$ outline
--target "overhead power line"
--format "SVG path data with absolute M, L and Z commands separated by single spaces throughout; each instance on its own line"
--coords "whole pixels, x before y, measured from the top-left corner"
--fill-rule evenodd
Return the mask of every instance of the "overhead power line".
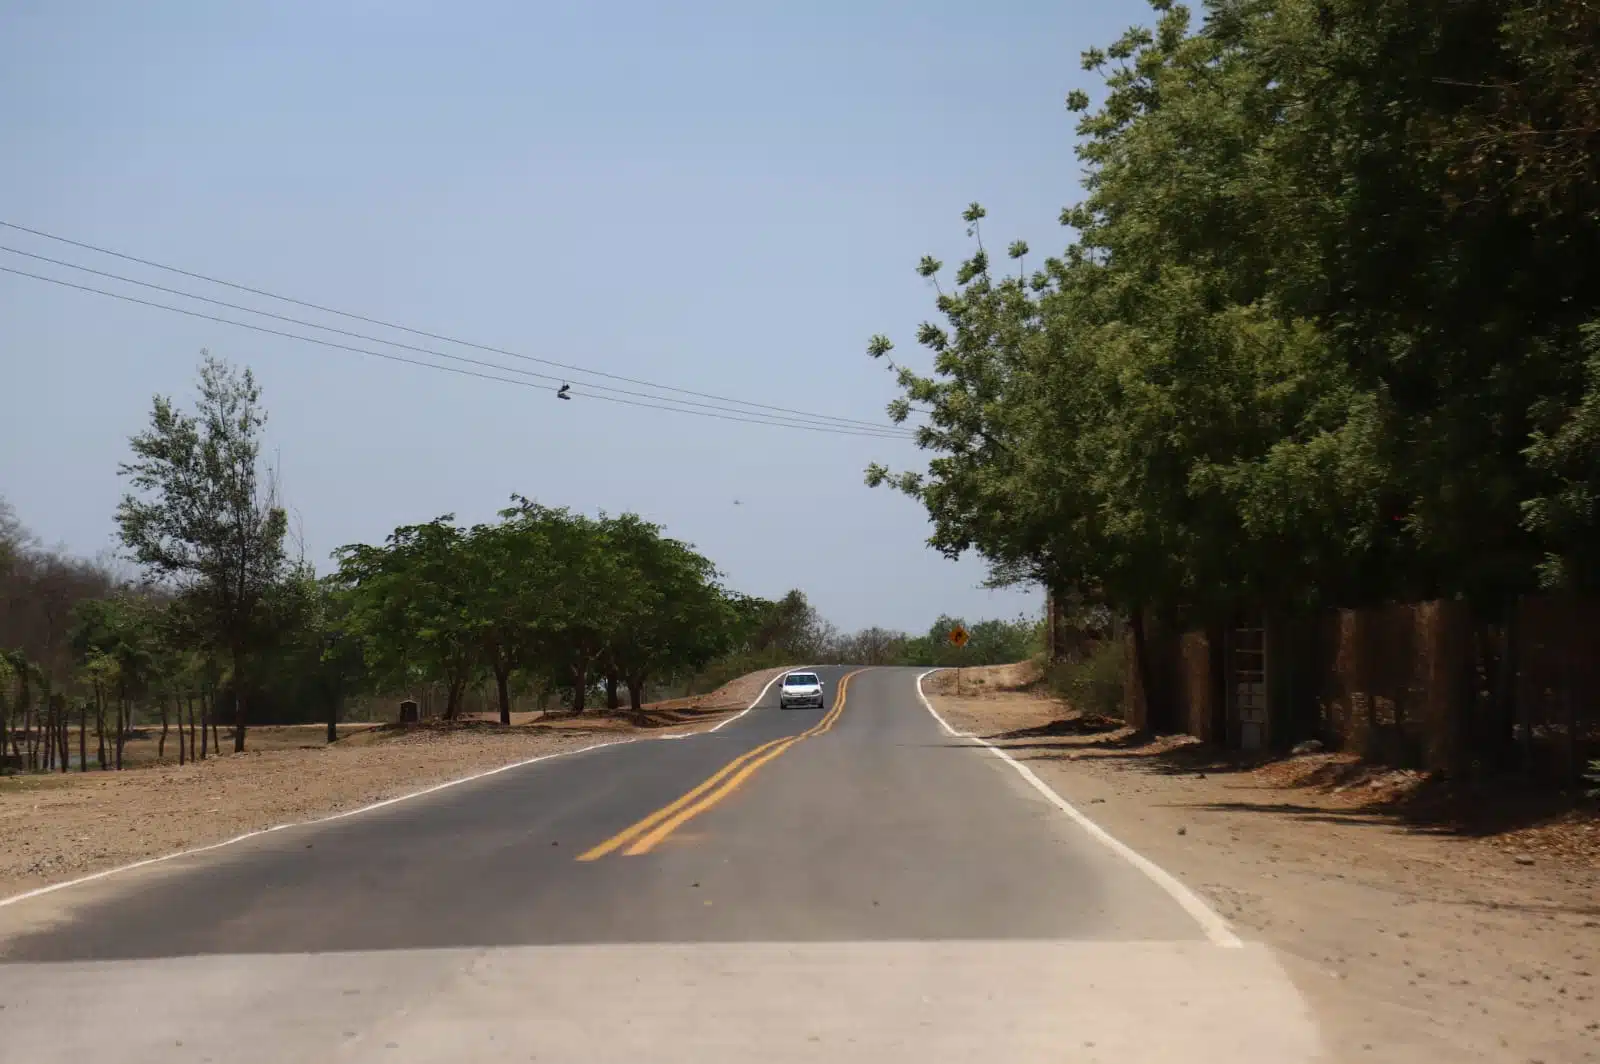
M 246 285 L 0 219 L 0 226 L 49 240 L 204 282 L 424 338 L 453 344 L 489 353 L 537 363 L 576 374 L 583 374 L 671 393 L 710 400 L 729 405 L 791 416 L 796 412 L 791 408 L 657 383 L 644 379 L 617 374 L 465 340 L 364 315 Z M 906 434 L 907 430 L 887 423 L 805 411 L 806 416 L 822 421 Z M 330 331 L 338 331 L 325 326 L 313 326 Z M 374 340 L 385 344 L 392 341 Z
M 388 352 L 369 349 L 228 318 L 1 265 L 1 272 L 152 308 L 330 348 L 470 377 L 544 390 L 546 386 L 527 379 L 508 377 L 424 361 Z M 843 435 L 885 439 L 906 439 L 900 435 L 891 435 L 881 430 L 804 421 L 798 418 L 752 412 L 732 412 L 673 405 L 684 401 L 664 397 L 661 403 L 641 401 L 607 393 L 587 392 L 586 397 L 633 407 L 655 409 L 738 422 Z M 476 365 L 535 377 L 554 382 L 562 378 L 524 370 L 517 370 L 459 356 L 445 356 Z
M 532 370 L 508 366 L 421 346 L 390 340 L 206 296 L 6 246 L 0 244 L 0 251 L 113 280 L 295 325 L 462 363 L 557 383 L 565 383 L 562 378 Z M 762 414 L 689 399 L 679 399 L 591 383 L 583 394 L 598 398 L 604 393 L 644 400 L 663 400 L 683 406 L 759 417 L 777 422 L 789 422 L 807 425 L 815 423 L 809 412 L 790 410 L 783 414 Z M 912 438 L 912 431 L 893 426 L 862 423 L 858 430 L 864 432 L 869 428 L 885 437 Z M 218 318 L 224 323 L 251 327 L 243 323 Z M 108 295 L 99 289 L 83 287 L 85 291 Z M 171 309 L 164 304 L 146 303 L 161 309 Z M 858 429 L 858 425 L 839 425 L 840 428 Z M 34 278 L 42 275 L 23 274 Z

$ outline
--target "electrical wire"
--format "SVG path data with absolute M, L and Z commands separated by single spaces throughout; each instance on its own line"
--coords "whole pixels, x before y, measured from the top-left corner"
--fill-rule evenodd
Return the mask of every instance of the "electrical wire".
M 562 378 L 521 368 L 507 366 L 322 324 L 226 301 L 97 269 L 0 244 L 0 251 L 113 280 L 295 325 L 472 365 L 553 382 L 564 382 Z M 608 393 L 648 400 L 665 400 L 685 406 L 745 415 L 755 413 L 688 399 L 678 399 L 625 389 L 589 384 L 584 394 L 599 398 L 599 393 Z M 781 421 L 809 423 L 812 417 L 809 411 L 789 411 L 782 415 L 759 415 Z M 913 431 L 887 425 L 872 425 L 874 429 L 890 436 L 913 439 Z M 840 428 L 857 428 L 851 424 Z M 243 324 L 228 320 L 227 324 Z
M 787 415 L 794 412 L 789 408 L 656 383 L 651 381 L 602 371 L 460 339 L 379 319 L 292 297 L 174 266 L 0 219 L 0 226 L 49 240 L 212 284 L 428 339 L 450 343 L 490 353 L 533 362 L 574 373 L 583 374 L 678 394 Z M 870 428 L 894 430 L 899 426 L 858 419 L 812 412 L 805 412 L 818 420 Z
M 0 265 L 1 272 L 165 311 L 331 348 L 475 378 L 545 390 L 544 386 L 528 380 L 502 376 L 410 358 L 390 352 L 378 351 L 218 316 Z M 823 424 L 751 412 L 752 416 L 672 405 L 683 401 L 666 398 L 660 403 L 645 402 L 604 393 L 580 392 L 590 398 L 635 407 L 661 410 L 738 422 L 850 436 L 902 440 L 904 436 L 886 434 L 880 430 Z M 517 370 L 459 356 L 448 356 L 459 361 L 553 381 L 561 378 L 525 370 Z

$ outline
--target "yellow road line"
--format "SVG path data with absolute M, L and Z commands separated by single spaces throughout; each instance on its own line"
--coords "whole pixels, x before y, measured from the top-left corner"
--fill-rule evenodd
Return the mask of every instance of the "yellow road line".
M 681 808 L 640 838 L 625 851 L 625 856 L 638 856 L 649 852 L 681 826 L 713 807 L 734 792 L 763 765 L 775 759 L 794 745 L 806 739 L 820 735 L 830 730 L 843 712 L 847 699 L 849 680 L 858 673 L 853 672 L 842 678 L 833 707 L 817 725 L 771 749 L 757 758 L 748 761 L 735 773 L 724 781 L 712 792 L 686 808 Z
M 693 789 L 672 802 L 580 855 L 578 861 L 593 861 L 615 851 L 712 788 L 721 780 L 738 769 L 742 764 L 774 746 L 790 741 L 793 737 L 780 737 L 742 754 Z
M 625 855 L 634 856 L 648 852 L 682 825 L 718 803 L 751 776 L 762 765 L 774 759 L 797 742 L 829 731 L 844 709 L 850 679 L 858 673 L 849 673 L 841 679 L 833 707 L 817 725 L 797 735 L 778 738 L 740 755 L 709 778 L 679 798 L 580 855 L 578 861 L 594 861 L 632 843 Z

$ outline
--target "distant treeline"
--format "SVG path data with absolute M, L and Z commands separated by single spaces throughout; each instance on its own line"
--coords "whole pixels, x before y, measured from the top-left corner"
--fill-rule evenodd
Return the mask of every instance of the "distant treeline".
M 652 692 L 703 689 L 757 667 L 830 661 L 918 664 L 1011 660 L 1029 654 L 1038 626 L 1028 621 L 975 623 L 970 646 L 958 654 L 945 638 L 957 621 L 942 617 L 924 637 L 873 629 L 842 637 L 795 590 L 775 602 L 729 590 L 711 561 L 635 514 L 587 516 L 515 496 L 494 521 L 466 527 L 446 516 L 396 529 L 382 544 L 341 547 L 327 576 L 285 550 L 286 515 L 258 453 L 265 416 L 252 375 L 207 356 L 200 370 L 198 402 L 190 413 L 157 396 L 148 428 L 131 440 L 132 460 L 122 467 L 130 486 L 115 515 L 128 572 L 114 559 L 83 561 L 41 547 L 0 500 L 0 766 L 26 770 L 119 768 L 133 727 L 160 723 L 158 754 L 182 759 L 207 757 L 227 727 L 235 750 L 243 749 L 250 724 L 328 721 L 330 729 L 355 703 L 416 698 L 428 714 L 450 719 L 487 704 L 508 724 L 514 707 L 582 713 L 595 701 L 637 711 Z

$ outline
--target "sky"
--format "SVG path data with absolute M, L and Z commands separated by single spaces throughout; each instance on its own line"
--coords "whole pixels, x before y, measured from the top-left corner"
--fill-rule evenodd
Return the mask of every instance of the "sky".
M 971 250 L 959 213 L 972 200 L 985 204 L 990 245 L 1025 238 L 1039 257 L 1065 245 L 1057 215 L 1080 195 L 1068 90 L 1094 87 L 1077 57 L 1151 15 L 1137 0 L 706 3 L 160 2 L 0 1 L 0 220 L 455 339 L 785 409 L 883 422 L 895 382 L 863 353 L 871 333 L 890 334 L 903 362 L 928 367 L 913 331 L 937 312 L 914 263 L 927 252 L 953 264 Z M 308 556 L 321 565 L 340 544 L 379 541 L 396 526 L 452 512 L 462 524 L 491 519 L 513 492 L 580 511 L 639 512 L 715 560 L 731 588 L 772 597 L 798 586 L 834 624 L 925 630 L 937 615 L 1008 616 L 1041 608 L 1037 590 L 985 591 L 980 559 L 947 560 L 925 546 L 931 526 L 917 501 L 862 483 L 869 462 L 921 470 L 930 456 L 906 442 L 739 423 L 600 401 L 580 375 L 316 315 L 344 328 L 566 377 L 576 396 L 458 376 L 159 311 L 0 272 L 0 494 L 43 541 L 89 556 L 111 549 L 128 437 L 145 426 L 154 393 L 189 402 L 201 348 L 254 370 L 270 413 L 266 447 Z M 270 303 L 0 227 L 0 245 L 259 307 Z M 224 314 L 210 308 L 0 252 L 0 264 Z

